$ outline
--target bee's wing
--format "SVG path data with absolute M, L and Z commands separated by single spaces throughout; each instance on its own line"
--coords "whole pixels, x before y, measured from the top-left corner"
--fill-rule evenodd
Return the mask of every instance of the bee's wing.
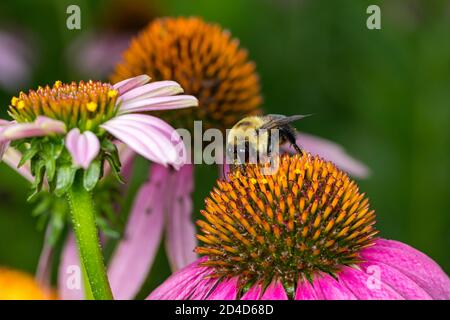
M 268 130 L 276 128 L 280 126 L 285 125 L 298 120 L 302 119 L 306 117 L 311 116 L 311 114 L 305 115 L 300 115 L 286 116 L 280 115 L 270 114 L 266 116 L 270 119 L 265 124 L 260 127 L 260 129 L 268 129 Z

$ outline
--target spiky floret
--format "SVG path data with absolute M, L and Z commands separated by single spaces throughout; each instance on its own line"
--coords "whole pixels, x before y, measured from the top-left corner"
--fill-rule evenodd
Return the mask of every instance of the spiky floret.
M 375 228 L 375 212 L 369 208 L 369 202 L 364 193 L 360 193 L 357 184 L 332 163 L 310 155 L 305 154 L 292 156 L 285 155 L 280 158 L 278 171 L 272 175 L 261 175 L 261 165 L 246 165 L 243 170 L 236 170 L 229 174 L 229 181 L 218 181 L 217 186 L 206 200 L 206 209 L 200 212 L 207 219 L 196 222 L 201 230 L 198 239 L 204 243 L 195 250 L 200 254 L 207 255 L 209 259 L 203 264 L 213 267 L 215 277 L 239 276 L 243 288 L 258 282 L 268 285 L 273 279 L 281 280 L 288 292 L 293 293 L 298 280 L 303 278 L 311 281 L 317 272 L 324 272 L 334 276 L 344 266 L 354 265 L 361 261 L 359 254 L 360 250 L 371 245 L 377 232 Z
M 52 87 L 48 86 L 40 87 L 36 90 L 31 90 L 27 93 L 21 92 L 18 97 L 13 97 L 9 109 L 9 113 L 13 119 L 19 122 L 32 122 L 39 116 L 46 116 L 53 119 L 63 121 L 69 129 L 77 127 L 82 131 L 87 130 L 94 131 L 98 129 L 98 125 L 113 117 L 116 113 L 117 109 L 116 102 L 118 93 L 111 84 L 91 80 L 87 82 L 80 81 L 79 83 L 73 82 L 64 85 L 61 81 L 56 81 Z
M 206 128 L 212 127 L 223 129 L 229 128 L 244 116 L 258 113 L 261 102 L 259 79 L 255 71 L 255 64 L 248 59 L 246 50 L 239 47 L 239 41 L 232 38 L 229 32 L 222 29 L 219 25 L 206 23 L 198 18 L 162 18 L 154 21 L 133 40 L 129 48 L 124 54 L 124 61 L 118 65 L 112 77 L 113 82 L 119 81 L 135 75 L 146 73 L 156 80 L 165 80 L 172 79 L 180 83 L 187 94 L 195 95 L 199 100 L 199 107 L 169 112 L 159 115 L 177 127 L 192 129 L 192 120 L 202 120 Z

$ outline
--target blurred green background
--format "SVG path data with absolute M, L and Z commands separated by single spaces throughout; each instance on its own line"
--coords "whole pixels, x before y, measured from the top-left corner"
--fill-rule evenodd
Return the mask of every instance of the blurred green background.
M 162 0 L 150 2 L 151 15 L 194 15 L 219 24 L 231 31 L 249 51 L 251 59 L 255 61 L 261 78 L 266 112 L 287 114 L 312 113 L 317 115 L 298 125 L 299 129 L 340 143 L 353 155 L 371 167 L 370 179 L 359 181 L 361 189 L 368 194 L 378 215 L 378 225 L 382 237 L 403 241 L 428 254 L 450 274 L 450 159 L 450 1 L 402 1 L 232 0 L 222 1 L 200 0 Z M 32 80 L 24 90 L 59 80 L 76 80 L 82 78 L 66 59 L 67 48 L 78 37 L 111 21 L 108 16 L 117 1 L 17 0 L 0 3 L 0 28 L 17 30 L 28 35 L 32 60 Z M 31 216 L 32 206 L 25 202 L 28 192 L 27 183 L 4 164 L 0 164 L 0 264 L 34 272 L 42 244 L 43 232 L 36 229 L 36 219 Z M 216 168 L 201 167 L 195 174 L 202 177 L 202 183 L 196 185 L 195 202 L 196 213 L 202 206 L 203 199 L 213 184 Z M 156 285 L 170 273 L 162 249 L 150 275 L 147 289 Z M 66 25 L 66 9 L 71 3 L 81 6 L 82 30 L 67 30 Z M 366 9 L 371 3 L 381 6 L 382 30 L 366 29 Z M 0 91 L 1 117 L 5 117 L 5 110 L 14 92 Z M 132 23 L 135 17 L 128 17 Z

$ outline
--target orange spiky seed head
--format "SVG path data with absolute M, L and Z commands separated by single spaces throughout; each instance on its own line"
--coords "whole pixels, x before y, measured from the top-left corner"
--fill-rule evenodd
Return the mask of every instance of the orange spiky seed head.
M 142 74 L 148 74 L 155 80 L 174 80 L 180 83 L 187 94 L 196 96 L 199 100 L 199 107 L 160 113 L 156 114 L 176 127 L 180 128 L 193 129 L 193 120 L 202 120 L 205 128 L 217 128 L 224 130 L 234 125 L 237 121 L 246 116 L 260 113 L 259 107 L 262 101 L 260 91 L 259 78 L 255 71 L 255 64 L 248 60 L 247 50 L 240 48 L 238 39 L 233 39 L 228 31 L 223 30 L 219 25 L 207 23 L 200 18 L 162 18 L 154 20 L 136 37 L 132 41 L 128 50 L 124 53 L 123 60 L 117 67 L 111 78 L 114 83 L 124 79 Z
M 274 175 L 261 175 L 261 165 L 247 164 L 243 171 L 237 170 L 230 173 L 227 181 L 218 181 L 217 186 L 206 200 L 206 208 L 201 213 L 207 219 L 196 222 L 201 230 L 197 238 L 204 243 L 196 249 L 197 253 L 209 256 L 204 265 L 214 267 L 214 277 L 226 277 L 239 276 L 242 286 L 249 286 L 257 282 L 268 284 L 274 279 L 281 280 L 289 293 L 295 292 L 295 286 L 300 278 L 312 280 L 316 272 L 324 272 L 334 276 L 343 266 L 354 265 L 361 261 L 359 253 L 362 249 L 372 245 L 377 231 L 374 227 L 376 214 L 370 209 L 368 200 L 346 173 L 338 169 L 334 164 L 308 154 L 291 156 L 285 155 L 279 159 L 279 168 Z

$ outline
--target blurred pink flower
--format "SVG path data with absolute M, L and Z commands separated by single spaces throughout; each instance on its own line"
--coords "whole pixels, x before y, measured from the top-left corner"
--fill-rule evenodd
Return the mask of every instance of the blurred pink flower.
M 0 31 L 0 87 L 4 88 L 8 91 L 15 91 L 29 82 L 31 78 L 31 61 L 29 53 L 30 49 L 23 38 L 20 35 L 4 31 Z
M 132 37 L 133 33 L 127 32 L 98 31 L 85 33 L 75 40 L 69 47 L 67 51 L 67 57 L 69 65 L 78 73 L 84 76 L 93 77 L 99 79 L 104 78 L 110 74 L 114 69 L 115 65 L 119 62 L 123 52 L 126 50 Z
M 393 299 L 397 300 L 430 299 L 450 299 L 450 280 L 444 272 L 434 261 L 424 254 L 409 246 L 398 241 L 379 239 L 374 246 L 363 250 L 360 255 L 365 261 L 357 266 L 351 267 L 343 267 L 336 279 L 325 273 L 316 274 L 312 282 L 304 281 L 298 281 L 294 299 L 299 300 L 344 300 Z M 254 285 L 242 296 L 238 297 L 238 281 L 237 277 L 220 279 L 207 277 L 213 273 L 213 268 L 198 265 L 208 259 L 204 257 L 177 272 L 149 295 L 148 299 L 155 300 L 233 300 L 237 299 L 248 300 L 287 300 L 288 296 L 286 290 L 280 282 L 273 282 L 265 289 L 259 284 Z M 374 270 L 380 274 L 377 280 Z

